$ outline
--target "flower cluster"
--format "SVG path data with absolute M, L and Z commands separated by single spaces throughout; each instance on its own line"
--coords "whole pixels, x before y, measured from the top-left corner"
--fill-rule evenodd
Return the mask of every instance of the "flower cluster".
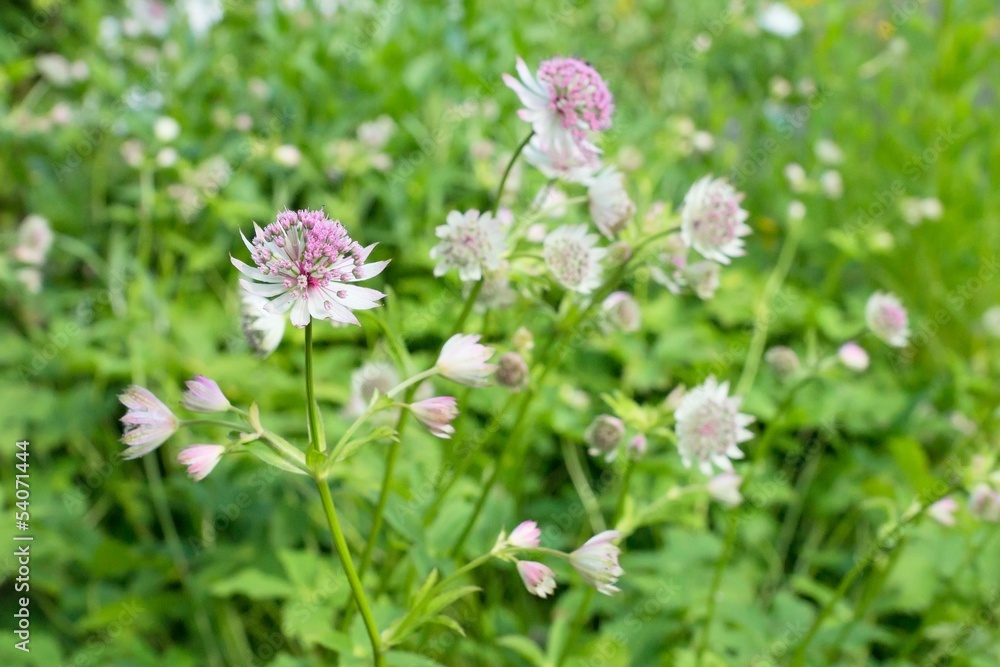
M 541 550 L 565 558 L 586 583 L 605 595 L 611 595 L 619 591 L 615 585 L 624 572 L 619 563 L 620 549 L 615 543 L 622 539 L 621 532 L 610 530 L 595 535 L 574 551 L 568 554 L 551 550 Z M 491 552 L 495 557 L 515 562 L 519 573 L 526 588 L 531 594 L 544 598 L 552 594 L 556 587 L 555 574 L 551 568 L 537 561 L 520 560 L 514 555 L 522 551 L 540 550 L 541 534 L 535 521 L 525 521 L 520 524 L 508 535 L 501 532 Z
M 352 240 L 341 222 L 327 219 L 322 211 L 301 210 L 296 212 L 286 211 L 278 215 L 276 221 L 263 228 L 255 225 L 256 234 L 252 242 L 242 237 L 257 268 L 252 267 L 235 258 L 231 258 L 232 263 L 248 280 L 240 280 L 246 291 L 256 296 L 270 299 L 263 309 L 272 314 L 290 312 L 291 323 L 297 327 L 307 326 L 312 318 L 350 324 L 359 324 L 352 311 L 375 308 L 385 295 L 377 290 L 357 286 L 352 283 L 371 278 L 382 272 L 389 261 L 365 263 L 376 244 L 363 247 Z

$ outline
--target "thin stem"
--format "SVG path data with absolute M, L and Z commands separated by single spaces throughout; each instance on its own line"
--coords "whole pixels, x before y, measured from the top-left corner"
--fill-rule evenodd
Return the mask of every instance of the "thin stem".
M 373 664 L 377 667 L 385 667 L 385 658 L 382 651 L 380 636 L 370 607 L 359 577 L 354 567 L 347 544 L 340 525 L 326 479 L 314 478 L 321 497 L 322 502 L 337 553 L 349 582 L 355 602 L 360 610 L 371 645 L 373 652 Z
M 437 369 L 433 367 L 411 377 L 389 390 L 386 394 L 389 398 L 393 398 L 405 389 L 430 377 L 437 374 Z M 413 398 L 413 391 L 407 393 L 407 397 L 404 402 L 409 403 Z
M 628 459 L 625 465 L 626 467 L 621 479 L 620 489 L 613 516 L 612 524 L 616 525 L 621 519 L 631 478 L 635 465 L 634 460 Z
M 569 631 L 564 645 L 555 663 L 555 667 L 561 667 L 569 655 L 572 646 L 574 642 L 575 637 L 585 621 L 593 598 L 594 592 L 593 588 L 588 587 L 584 593 L 584 597 L 570 625 Z
M 563 457 L 572 482 L 587 513 L 592 527 L 595 534 L 605 531 L 607 527 L 595 495 L 587 479 L 577 448 L 563 440 L 561 446 Z
M 455 558 L 460 553 L 463 546 L 485 504 L 487 497 L 495 484 L 509 452 L 513 449 L 518 438 L 534 393 L 531 389 L 526 392 L 518 410 L 507 444 L 487 481 L 483 486 L 474 508 L 451 552 L 451 557 Z
M 466 321 L 471 313 L 473 307 L 483 286 L 483 279 L 479 279 L 473 286 L 465 300 L 463 308 L 455 324 L 449 337 L 453 336 L 461 331 Z
M 246 433 L 252 432 L 252 429 L 245 425 L 232 422 L 228 422 L 223 420 L 209 419 L 199 419 L 182 420 L 182 426 L 199 425 L 213 425 L 225 427 L 234 430 Z
M 305 350 L 307 409 L 308 414 L 310 446 L 320 452 L 325 452 L 326 444 L 317 403 L 315 397 L 313 373 L 313 323 L 311 319 L 305 328 Z
M 757 309 L 754 325 L 754 330 L 749 349 L 747 359 L 735 391 L 739 395 L 745 395 L 752 385 L 758 370 L 766 343 L 769 324 L 771 317 L 771 303 L 781 288 L 791 266 L 799 241 L 801 224 L 793 223 L 789 228 L 789 232 L 778 258 L 775 267 L 769 277 Z
M 729 526 L 722 554 L 716 564 L 711 582 L 705 623 L 696 650 L 695 666 L 699 666 L 708 644 L 712 621 L 714 617 L 722 579 L 725 570 L 734 550 L 739 519 L 739 515 L 735 513 L 729 513 Z
M 514 164 L 517 159 L 534 135 L 533 129 L 517 147 L 511 157 L 504 171 L 498 187 L 492 213 L 496 217 L 506 182 Z

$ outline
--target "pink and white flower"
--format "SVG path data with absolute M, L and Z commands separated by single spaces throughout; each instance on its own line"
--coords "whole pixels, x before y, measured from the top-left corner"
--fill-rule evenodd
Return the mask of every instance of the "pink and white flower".
M 517 561 L 517 567 L 518 571 L 527 590 L 532 594 L 544 599 L 553 593 L 556 587 L 555 575 L 551 568 L 541 563 L 533 561 Z
M 588 181 L 588 205 L 591 216 L 598 229 L 607 239 L 614 240 L 635 213 L 636 207 L 625 188 L 624 175 L 613 166 L 607 166 Z
M 952 496 L 946 496 L 928 507 L 927 514 L 938 523 L 949 528 L 957 523 L 953 513 L 958 509 L 958 503 Z
M 54 238 L 50 225 L 47 219 L 39 215 L 32 214 L 25 217 L 18 228 L 17 243 L 13 250 L 14 257 L 21 262 L 38 267 L 44 263 Z
M 241 323 L 244 336 L 251 350 L 259 357 L 266 358 L 280 345 L 286 328 L 286 318 L 281 314 L 274 314 L 266 310 L 268 299 L 260 297 L 241 287 Z
M 728 265 L 731 257 L 737 257 L 745 254 L 743 237 L 749 235 L 752 229 L 744 223 L 750 214 L 739 206 L 744 196 L 724 179 L 715 179 L 710 175 L 695 182 L 685 196 L 681 213 L 681 233 L 685 243 L 708 259 Z
M 158 447 L 178 430 L 179 422 L 170 409 L 146 388 L 136 385 L 130 385 L 118 398 L 128 409 L 120 421 L 126 426 L 121 441 L 129 448 L 122 453 L 124 459 L 132 459 L 145 455 Z
M 446 217 L 446 224 L 436 227 L 436 234 L 441 240 L 430 252 L 430 257 L 439 261 L 434 270 L 434 276 L 442 276 L 453 268 L 458 269 L 460 281 L 480 281 L 486 272 L 497 271 L 501 266 L 502 258 L 507 248 L 505 230 L 498 220 L 494 220 L 491 212 L 481 213 L 477 210 L 470 210 L 465 212 L 451 211 Z
M 415 418 L 434 436 L 449 440 L 456 430 L 451 423 L 459 414 L 456 398 L 448 396 L 434 397 L 419 401 L 409 406 Z
M 711 375 L 703 384 L 686 392 L 675 410 L 677 445 L 683 464 L 689 468 L 694 461 L 705 475 L 711 475 L 714 466 L 725 472 L 733 469 L 730 459 L 740 459 L 745 457 L 738 444 L 751 439 L 753 435 L 746 427 L 754 421 L 754 417 L 738 412 L 743 398 L 737 396 L 729 397 L 729 381 L 720 384 Z
M 487 363 L 488 359 L 493 355 L 494 349 L 479 343 L 481 336 L 477 334 L 455 334 L 444 345 L 435 366 L 438 372 L 443 376 L 464 385 L 478 387 L 486 386 L 489 382 L 489 378 L 495 369 L 495 365 Z
M 641 326 L 642 316 L 641 309 L 638 302 L 629 292 L 617 291 L 609 295 L 602 304 L 602 309 L 607 323 L 612 328 L 627 333 L 635 333 Z
M 215 381 L 201 375 L 197 375 L 192 380 L 185 382 L 188 389 L 182 396 L 182 405 L 189 410 L 194 412 L 207 413 L 221 412 L 229 409 L 231 405 Z
M 742 476 L 730 471 L 726 471 L 716 475 L 708 482 L 707 489 L 710 496 L 717 501 L 729 507 L 735 507 L 742 503 L 742 496 L 739 490 L 743 480 Z
M 848 341 L 841 346 L 838 351 L 838 357 L 841 363 L 848 369 L 859 372 L 865 371 L 869 366 L 869 354 L 859 345 L 853 341 Z
M 866 305 L 865 313 L 867 325 L 876 336 L 892 347 L 903 347 L 907 345 L 910 333 L 907 311 L 896 297 L 890 293 L 876 292 L 869 299 Z
M 256 234 L 252 243 L 242 236 L 257 267 L 252 267 L 235 258 L 231 258 L 232 263 L 248 280 L 241 279 L 241 283 L 248 292 L 271 300 L 264 309 L 273 314 L 289 312 L 292 325 L 304 328 L 313 318 L 354 325 L 359 323 L 352 311 L 376 308 L 385 295 L 377 290 L 357 286 L 352 283 L 374 277 L 383 271 L 388 261 L 365 263 L 376 244 L 363 247 L 352 240 L 341 222 L 327 219 L 322 211 L 301 210 L 297 212 L 285 211 L 279 214 L 276 221 L 262 229 L 255 224 Z
M 524 106 L 518 113 L 521 119 L 531 124 L 543 151 L 555 151 L 563 155 L 578 154 L 595 155 L 600 151 L 589 141 L 588 133 L 609 129 L 614 109 L 613 98 L 599 73 L 583 61 L 575 58 L 555 58 L 542 62 L 536 75 L 532 73 L 521 58 L 517 58 L 516 69 L 520 80 L 504 73 L 503 80 L 518 96 Z
M 608 530 L 594 536 L 569 555 L 569 562 L 585 581 L 599 592 L 606 595 L 611 595 L 620 590 L 615 585 L 619 577 L 623 575 L 624 571 L 620 566 L 618 560 L 621 549 L 613 542 L 622 538 L 622 534 L 615 530 Z
M 536 168 L 549 179 L 557 179 L 571 183 L 586 183 L 601 167 L 601 162 L 597 152 L 581 152 L 575 151 L 563 152 L 553 148 L 543 149 L 541 137 L 533 136 L 523 151 L 524 160 Z
M 971 491 L 969 502 L 969 510 L 974 516 L 980 520 L 995 523 L 1000 522 L 1000 494 L 988 485 L 984 483 L 980 483 Z
M 187 473 L 196 481 L 200 481 L 208 475 L 219 462 L 225 451 L 225 446 L 201 444 L 187 447 L 178 454 L 177 459 L 181 464 L 187 466 Z
M 567 289 L 583 294 L 588 294 L 600 286 L 602 274 L 601 262 L 607 254 L 607 248 L 597 247 L 598 235 L 588 233 L 587 225 L 568 225 L 560 227 L 548 234 L 543 245 L 543 257 L 554 278 Z
M 530 549 L 539 547 L 540 543 L 541 532 L 535 521 L 528 520 L 521 523 L 515 528 L 505 540 L 506 544 L 512 547 L 524 549 Z

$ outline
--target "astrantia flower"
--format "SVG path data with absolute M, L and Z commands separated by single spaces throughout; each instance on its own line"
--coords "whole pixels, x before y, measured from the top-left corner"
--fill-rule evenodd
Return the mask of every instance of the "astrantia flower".
M 891 346 L 896 347 L 906 347 L 910 333 L 907 312 L 898 299 L 894 295 L 877 291 L 868 300 L 865 313 L 867 325 L 876 336 Z
M 938 523 L 949 528 L 957 523 L 953 513 L 958 509 L 958 504 L 956 500 L 950 496 L 947 496 L 927 507 L 927 514 Z
M 204 376 L 198 375 L 192 380 L 185 382 L 188 389 L 182 396 L 182 403 L 184 407 L 193 412 L 208 413 L 221 412 L 229 409 L 232 405 L 224 395 L 216 382 Z
M 627 451 L 631 459 L 638 460 L 645 456 L 648 450 L 648 441 L 645 435 L 641 433 L 639 433 L 630 440 L 627 445 Z
M 635 298 L 627 292 L 617 291 L 609 295 L 602 304 L 601 308 L 609 327 L 627 333 L 633 333 L 639 330 L 641 323 L 641 309 Z
M 710 175 L 697 181 L 686 194 L 681 212 L 681 233 L 686 244 L 707 258 L 723 264 L 730 264 L 730 258 L 745 255 L 743 237 L 753 231 L 744 223 L 750 214 L 739 206 L 744 196 L 722 178 L 715 179 Z
M 462 281 L 476 281 L 482 279 L 484 272 L 500 269 L 502 257 L 506 250 L 506 240 L 503 228 L 490 212 L 482 213 L 476 210 L 470 210 L 463 213 L 456 211 L 449 212 L 446 218 L 446 224 L 436 227 L 436 234 L 441 240 L 430 252 L 430 257 L 439 261 L 434 270 L 435 277 L 443 275 L 453 268 L 458 269 L 459 277 Z
M 739 505 L 743 501 L 739 489 L 743 479 L 740 475 L 727 471 L 714 476 L 707 484 L 707 489 L 711 497 L 721 503 L 729 507 L 734 507 Z
M 683 463 L 687 468 L 695 461 L 703 473 L 710 476 L 714 465 L 724 471 L 732 470 L 731 458 L 740 460 L 744 455 L 738 444 L 754 437 L 746 427 L 754 421 L 754 417 L 739 413 L 742 397 L 728 397 L 729 382 L 718 383 L 712 375 L 703 384 L 688 391 L 680 401 L 675 412 L 677 445 Z
M 118 398 L 129 409 L 120 421 L 126 426 L 121 441 L 130 448 L 122 453 L 123 458 L 132 459 L 142 456 L 154 450 L 178 430 L 179 422 L 169 409 L 147 389 L 136 385 L 130 385 Z
M 256 235 L 252 243 L 242 237 L 257 267 L 252 267 L 235 258 L 230 260 L 242 274 L 254 282 L 241 279 L 243 287 L 255 295 L 271 299 L 264 309 L 275 314 L 289 311 L 292 324 L 300 328 L 308 325 L 312 318 L 350 324 L 359 324 L 352 311 L 375 308 L 385 295 L 376 290 L 351 284 L 382 273 L 388 261 L 364 264 L 376 244 L 363 247 L 352 240 L 341 222 L 328 220 L 322 211 L 301 210 L 297 212 L 286 211 L 279 214 L 276 221 L 262 229 L 255 224 Z
M 225 451 L 225 447 L 218 445 L 193 445 L 184 449 L 178 454 L 177 459 L 181 464 L 187 466 L 187 473 L 196 481 L 201 481 L 211 472 L 218 463 Z
M 767 350 L 764 356 L 764 360 L 774 371 L 780 378 L 786 378 L 794 374 L 799 370 L 801 365 L 796 353 L 790 348 L 786 346 L 775 346 Z
M 625 188 L 623 174 L 614 167 L 609 165 L 597 173 L 588 183 L 588 203 L 591 216 L 600 232 L 608 239 L 614 239 L 621 231 L 634 214 L 636 209 Z
M 584 434 L 584 440 L 588 446 L 588 454 L 592 456 L 603 456 L 609 461 L 614 458 L 618 447 L 625 433 L 625 426 L 622 420 L 612 415 L 603 414 L 595 418 L 587 428 Z
M 613 542 L 621 538 L 622 534 L 615 530 L 609 530 L 596 535 L 569 555 L 569 562 L 585 581 L 599 592 L 608 596 L 620 590 L 614 585 L 624 573 L 618 562 L 620 550 Z
M 43 264 L 53 241 L 54 236 L 47 219 L 38 215 L 28 215 L 22 222 L 18 229 L 17 244 L 13 250 L 13 254 L 16 259 L 24 263 L 38 266 Z
M 589 294 L 600 285 L 602 270 L 600 262 L 607 255 L 607 249 L 595 246 L 599 237 L 595 234 L 589 234 L 586 225 L 561 226 L 546 236 L 543 248 L 543 257 L 550 271 L 558 282 L 568 289 L 584 294 Z
M 600 169 L 601 165 L 598 153 L 594 151 L 561 151 L 554 148 L 543 149 L 541 138 L 534 135 L 523 151 L 524 160 L 536 168 L 549 179 L 557 179 L 571 183 L 586 183 Z
M 549 567 L 541 563 L 533 561 L 517 561 L 517 567 L 518 571 L 527 590 L 532 594 L 544 599 L 553 593 L 556 587 L 556 583 L 554 573 Z
M 700 261 L 687 266 L 683 272 L 684 281 L 700 299 L 705 300 L 711 299 L 719 286 L 721 270 L 719 265 L 710 261 Z
M 493 349 L 478 343 L 481 335 L 463 334 L 455 334 L 444 345 L 436 363 L 436 368 L 440 374 L 447 378 L 468 386 L 484 386 L 488 385 L 488 379 L 495 369 L 494 365 L 486 362 L 493 355 Z
M 969 511 L 977 518 L 983 521 L 995 523 L 1000 521 L 1000 493 L 996 492 L 988 484 L 980 483 L 971 491 L 969 502 Z
M 456 398 L 447 396 L 445 397 L 434 397 L 419 401 L 409 406 L 415 418 L 434 436 L 445 439 L 450 439 L 455 432 L 455 428 L 450 423 L 459 415 Z
M 514 547 L 521 548 L 537 548 L 540 544 L 540 540 L 541 532 L 538 528 L 536 522 L 528 520 L 523 522 L 516 527 L 506 539 L 507 544 Z
M 780 2 L 766 4 L 757 16 L 757 24 L 764 31 L 786 39 L 795 36 L 802 28 L 802 20 L 797 13 L 785 4 Z
M 281 314 L 273 314 L 265 309 L 269 301 L 265 298 L 256 295 L 241 287 L 241 323 L 244 336 L 251 350 L 259 357 L 266 358 L 280 345 L 286 326 L 286 317 Z
M 860 372 L 866 370 L 869 365 L 869 356 L 865 350 L 853 341 L 849 341 L 841 346 L 838 351 L 838 357 L 841 363 L 846 367 L 852 370 Z
M 662 251 L 659 255 L 660 265 L 655 264 L 651 266 L 651 275 L 655 281 L 666 287 L 672 294 L 680 294 L 687 284 L 687 280 L 684 274 L 687 264 L 688 246 L 683 236 L 678 232 L 667 236 L 663 241 Z
M 520 81 L 507 74 L 503 74 L 503 80 L 518 96 L 524 106 L 518 113 L 519 117 L 530 124 L 540 140 L 540 146 L 544 151 L 555 150 L 562 154 L 599 152 L 588 139 L 588 132 L 604 131 L 610 127 L 614 104 L 611 94 L 598 72 L 581 60 L 574 58 L 555 58 L 542 62 L 536 75 L 532 74 L 523 60 L 518 57 L 516 67 Z
M 498 385 L 506 387 L 514 391 L 518 391 L 522 389 L 527 385 L 529 378 L 529 369 L 527 364 L 523 357 L 517 352 L 512 351 L 504 354 L 498 359 L 497 366 L 494 377 Z

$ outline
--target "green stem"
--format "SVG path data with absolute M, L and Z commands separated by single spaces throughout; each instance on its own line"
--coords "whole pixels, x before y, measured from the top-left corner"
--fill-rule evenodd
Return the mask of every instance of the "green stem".
M 563 456 L 568 472 L 582 504 L 587 512 L 591 525 L 595 534 L 605 531 L 607 527 L 602 514 L 596 497 L 588 481 L 583 465 L 580 460 L 578 448 L 563 440 L 561 446 Z
M 461 331 L 466 321 L 471 313 L 473 307 L 483 286 L 483 279 L 479 279 L 473 286 L 465 300 L 463 308 L 455 324 L 449 337 L 455 335 Z
M 520 436 L 521 428 L 525 421 L 529 406 L 534 393 L 532 390 L 527 390 L 521 403 L 507 443 L 487 481 L 483 486 L 472 513 L 465 525 L 450 553 L 451 557 L 455 558 L 460 554 L 465 542 L 485 504 L 489 494 L 496 482 L 507 458 L 509 453 L 513 450 Z
M 534 131 L 531 131 L 517 147 L 511 157 L 504 171 L 498 187 L 492 212 L 495 217 L 497 215 L 500 203 L 506 182 L 516 160 L 534 135 Z
M 252 429 L 246 425 L 238 424 L 234 422 L 228 422 L 223 420 L 209 419 L 200 419 L 182 420 L 182 426 L 199 425 L 213 425 L 225 427 L 234 430 L 246 433 L 252 432 Z
M 888 549 L 895 549 L 905 541 L 901 536 L 895 545 L 876 544 L 874 549 L 863 558 L 857 561 L 842 581 L 831 598 L 826 603 L 814 619 L 804 637 L 797 646 L 792 656 L 789 667 L 802 667 L 805 663 L 807 649 L 818 631 L 835 606 L 851 587 L 855 581 L 874 560 L 878 552 Z M 935 499 L 923 505 L 920 510 L 898 521 L 889 534 L 897 534 L 907 525 L 922 516 L 934 502 L 954 491 L 954 488 L 949 488 L 946 493 L 942 494 Z
M 555 667 L 561 667 L 569 655 L 575 638 L 586 619 L 594 593 L 594 588 L 587 587 L 582 601 L 571 623 L 565 643 L 555 663 Z
M 616 525 L 621 519 L 632 474 L 635 467 L 635 462 L 630 459 L 625 462 L 626 467 L 621 480 L 618 498 L 616 504 L 612 524 Z
M 318 406 L 315 396 L 313 366 L 313 323 L 311 319 L 305 328 L 305 359 L 307 407 L 309 427 L 310 448 L 323 453 L 326 449 L 326 444 Z
M 789 232 L 778 258 L 775 267 L 769 277 L 757 309 L 754 330 L 749 349 L 747 360 L 734 393 L 738 395 L 745 395 L 752 385 L 758 370 L 766 343 L 771 313 L 771 303 L 781 288 L 787 276 L 799 242 L 801 224 L 795 223 L 789 226 Z
M 371 645 L 373 652 L 373 664 L 377 667 L 385 667 L 385 658 L 382 651 L 380 636 L 370 607 L 359 577 L 354 567 L 345 538 L 343 534 L 326 480 L 314 477 L 322 502 L 337 553 L 349 582 L 355 602 L 360 610 Z
M 704 652 L 707 648 L 710 634 L 711 626 L 716 608 L 722 577 L 734 550 L 739 519 L 739 515 L 735 513 L 729 513 L 729 528 L 727 532 L 726 539 L 722 554 L 716 564 L 713 574 L 707 604 L 706 618 L 696 650 L 695 666 L 700 666 Z

